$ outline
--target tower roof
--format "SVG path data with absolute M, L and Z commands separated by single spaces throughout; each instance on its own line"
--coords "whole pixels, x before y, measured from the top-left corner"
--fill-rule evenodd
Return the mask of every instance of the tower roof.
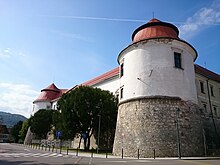
M 61 96 L 62 96 L 62 94 L 67 90 L 65 89 L 61 89 L 57 88 L 55 84 L 53 82 L 52 84 L 45 88 L 41 90 L 41 93 L 35 101 L 34 99 L 34 104 L 35 102 L 50 101 L 56 99 Z
M 60 88 L 59 90 L 53 82 L 52 84 L 45 88 L 41 90 L 41 92 L 44 91 L 50 91 L 59 92 L 60 90 Z
M 179 36 L 179 31 L 177 27 L 172 24 L 164 22 L 161 21 L 155 18 L 153 18 L 147 23 L 139 27 L 133 32 L 132 36 L 132 40 L 133 42 L 137 42 L 145 39 L 154 38 L 165 37 L 179 39 L 178 34 Z

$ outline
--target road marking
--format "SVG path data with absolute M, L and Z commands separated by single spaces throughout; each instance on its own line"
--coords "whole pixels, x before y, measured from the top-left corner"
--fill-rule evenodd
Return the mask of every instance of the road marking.
M 157 162 L 159 161 L 155 161 L 145 160 L 133 160 L 136 162 Z
M 81 157 L 75 161 L 74 164 L 75 165 L 77 165 L 82 159 L 82 157 Z
M 70 155 L 66 155 L 55 153 L 0 153 L 0 157 L 71 157 Z
M 127 163 L 127 161 L 105 161 L 105 162 L 118 163 Z
M 89 165 L 91 165 L 92 161 L 92 158 L 90 158 Z
M 23 149 L 26 151 L 31 151 L 28 149 Z

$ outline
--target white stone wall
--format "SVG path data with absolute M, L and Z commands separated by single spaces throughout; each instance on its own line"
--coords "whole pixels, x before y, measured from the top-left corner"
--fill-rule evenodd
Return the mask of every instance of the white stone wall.
M 119 87 L 120 87 L 119 82 L 119 77 L 117 76 L 115 77 L 110 79 L 94 85 L 91 87 L 96 87 L 101 89 L 103 90 L 107 90 L 111 92 L 115 95 L 119 94 L 118 93 Z
M 194 59 L 196 55 L 193 49 L 188 45 L 180 41 L 174 40 L 161 40 L 149 40 L 145 42 L 140 42 L 131 46 L 126 49 L 120 54 L 118 59 L 120 64 L 123 62 L 124 64 L 124 75 L 120 79 L 120 87 L 123 87 L 123 98 L 119 101 L 122 101 L 133 98 L 137 97 L 148 96 L 153 96 L 157 95 L 166 96 L 179 97 L 185 100 L 189 100 L 197 104 L 197 96 L 195 82 Z M 182 59 L 182 69 L 176 68 L 174 66 L 174 52 L 178 52 L 181 53 Z
M 51 103 L 49 101 L 45 101 L 43 102 L 36 102 L 33 104 L 33 108 L 32 115 L 34 115 L 38 110 L 43 109 L 51 109 Z

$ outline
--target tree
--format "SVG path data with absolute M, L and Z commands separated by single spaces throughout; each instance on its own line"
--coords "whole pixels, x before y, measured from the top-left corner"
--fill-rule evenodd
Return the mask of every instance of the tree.
M 39 138 L 46 138 L 47 133 L 51 130 L 51 127 L 53 123 L 53 118 L 52 120 L 53 112 L 55 110 L 41 109 L 35 113 L 30 119 L 30 123 L 31 131 Z
M 80 86 L 68 93 L 64 94 L 58 102 L 58 108 L 61 112 L 62 123 L 63 121 L 62 127 L 64 138 L 69 139 L 67 138 L 73 139 L 78 133 L 84 140 L 84 149 L 89 149 L 90 145 L 90 138 L 94 133 L 94 131 L 97 135 L 98 131 L 99 120 L 103 124 L 101 131 L 106 132 L 104 131 L 115 129 L 117 113 L 117 102 L 115 96 L 108 91 L 105 91 L 98 88 L 94 88 L 86 86 Z M 103 122 L 110 123 L 108 126 Z
M 0 118 L 0 126 L 3 125 L 3 120 L 1 115 Z M 3 130 L 2 131 L 2 127 L 0 127 L 0 134 L 1 134 Z
M 29 119 L 25 120 L 22 125 L 22 127 L 19 133 L 21 137 L 21 140 L 25 141 L 23 140 L 25 139 L 29 126 L 30 128 L 30 117 Z
M 23 122 L 21 121 L 18 122 L 18 123 L 13 126 L 10 132 L 10 133 L 13 138 L 15 143 L 19 143 L 18 142 L 20 138 L 20 133 L 19 133 L 22 128 L 22 126 Z

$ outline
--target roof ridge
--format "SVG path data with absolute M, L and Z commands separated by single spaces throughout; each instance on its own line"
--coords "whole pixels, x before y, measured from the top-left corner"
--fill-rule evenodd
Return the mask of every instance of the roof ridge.
M 220 75 L 219 74 L 212 71 L 197 64 L 194 64 L 195 68 L 195 72 L 204 76 L 210 79 L 220 82 Z

